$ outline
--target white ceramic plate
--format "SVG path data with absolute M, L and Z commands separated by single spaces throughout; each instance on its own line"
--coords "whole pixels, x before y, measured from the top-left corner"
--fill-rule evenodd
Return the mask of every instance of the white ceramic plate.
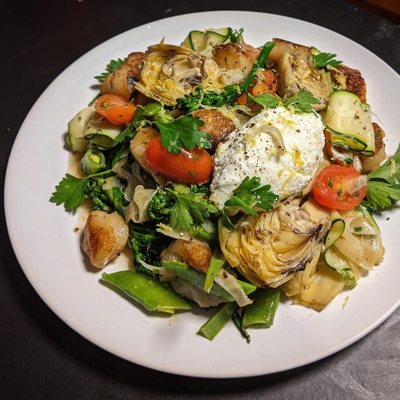
M 205 321 L 205 315 L 186 313 L 167 318 L 149 316 L 140 309 L 99 283 L 101 272 L 90 271 L 85 267 L 79 244 L 79 235 L 73 232 L 77 217 L 66 213 L 48 201 L 54 187 L 66 172 L 69 156 L 64 147 L 64 135 L 68 120 L 87 104 L 96 93 L 91 87 L 96 82 L 92 77 L 103 70 L 109 59 L 126 56 L 130 51 L 141 50 L 165 37 L 167 43 L 179 44 L 190 30 L 228 26 L 245 29 L 245 38 L 248 43 L 260 45 L 274 36 L 314 46 L 324 51 L 334 52 L 348 65 L 361 70 L 367 82 L 369 101 L 376 116 L 387 133 L 389 154 L 395 150 L 398 115 L 399 76 L 381 60 L 364 48 L 349 39 L 316 25 L 282 16 L 249 12 L 220 11 L 178 16 L 151 23 L 131 30 L 111 39 L 84 55 L 63 72 L 47 89 L 32 108 L 18 134 L 9 161 L 5 189 L 5 200 L 7 223 L 13 247 L 24 272 L 35 289 L 52 310 L 76 331 L 97 345 L 127 360 L 152 368 L 173 373 L 201 377 L 241 377 L 272 373 L 304 365 L 327 356 L 349 345 L 364 336 L 391 314 L 400 303 L 400 282 L 398 278 L 397 239 L 400 212 L 385 213 L 379 220 L 386 249 L 385 261 L 359 282 L 357 289 L 341 294 L 321 313 L 285 303 L 280 304 L 274 326 L 267 330 L 251 330 L 252 342 L 247 345 L 231 323 L 211 342 L 197 335 L 197 330 Z M 124 260 L 120 259 L 104 269 L 108 272 L 121 269 Z M 347 295 L 348 303 L 343 307 Z

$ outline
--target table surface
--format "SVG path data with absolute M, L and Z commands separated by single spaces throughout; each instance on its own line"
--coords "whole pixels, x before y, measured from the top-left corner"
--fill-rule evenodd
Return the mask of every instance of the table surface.
M 122 360 L 102 350 L 81 337 L 61 321 L 42 301 L 26 279 L 14 255 L 5 226 L 3 199 L 1 197 L 0 218 L 0 314 L 0 392 L 4 399 L 120 399 L 130 398 L 151 399 L 259 399 L 398 399 L 400 388 L 400 309 L 374 331 L 352 346 L 328 358 L 308 366 L 278 374 L 253 378 L 216 380 L 188 378 L 157 372 Z M 248 0 L 244 2 L 204 0 L 196 6 L 193 1 L 163 1 L 162 6 L 156 6 L 155 2 L 141 4 L 131 1 L 77 0 L 24 2 L 0 0 L 1 31 L 3 54 L 0 70 L 0 85 L 3 95 L 0 110 L 3 144 L 0 149 L 0 182 L 3 187 L 7 161 L 15 138 L 26 114 L 42 92 L 58 74 L 81 55 L 110 37 L 145 23 L 169 16 L 201 11 L 231 9 L 266 12 L 289 16 L 315 23 L 347 36 L 372 51 L 398 72 L 400 68 L 400 27 L 342 0 L 320 1 L 285 1 Z

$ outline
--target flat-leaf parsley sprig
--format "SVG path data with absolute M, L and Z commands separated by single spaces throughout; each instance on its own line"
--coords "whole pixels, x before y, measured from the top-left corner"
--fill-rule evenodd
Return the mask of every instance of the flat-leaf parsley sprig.
M 364 202 L 369 209 L 374 212 L 386 209 L 394 206 L 400 199 L 400 145 L 399 145 L 394 155 L 387 161 L 367 176 L 367 196 Z
M 51 202 L 56 204 L 57 206 L 63 204 L 66 211 L 73 211 L 77 209 L 87 199 L 90 180 L 92 178 L 105 175 L 111 173 L 112 169 L 104 171 L 95 174 L 89 175 L 83 178 L 78 178 L 72 175 L 67 173 L 62 179 L 56 187 L 49 200 Z
M 199 226 L 213 215 L 218 214 L 218 209 L 205 195 L 196 185 L 188 186 L 180 184 L 175 184 L 171 187 L 159 188 L 152 198 L 147 209 L 148 214 L 151 219 L 168 224 L 175 230 L 180 231 L 180 230 L 189 231 L 195 226 Z
M 313 96 L 311 92 L 305 89 L 302 89 L 290 97 L 283 99 L 283 103 L 285 107 L 292 110 L 295 114 L 308 113 L 313 111 L 312 106 L 319 103 L 319 100 Z
M 211 136 L 207 133 L 203 132 L 198 129 L 205 123 L 199 119 L 185 115 L 174 120 L 165 122 L 160 120 L 154 122 L 160 132 L 161 144 L 168 149 L 168 151 L 175 154 L 180 154 L 182 147 L 183 147 L 189 150 L 193 150 L 195 146 L 201 148 L 210 149 L 212 145 L 210 140 Z
M 336 54 L 330 53 L 326 53 L 322 52 L 322 53 L 315 54 L 313 55 L 313 59 L 315 67 L 320 68 L 326 68 L 329 66 L 335 68 L 341 65 L 342 61 L 336 59 Z
M 234 229 L 235 226 L 230 219 L 227 213 L 229 207 L 238 207 L 251 215 L 257 216 L 258 215 L 254 208 L 260 208 L 267 211 L 271 210 L 273 208 L 273 204 L 278 200 L 279 196 L 274 193 L 270 190 L 270 185 L 261 185 L 259 177 L 251 177 L 246 176 L 239 186 L 233 191 L 233 196 L 225 202 L 222 216 L 225 226 L 230 229 Z
M 125 63 L 125 60 L 120 58 L 119 58 L 116 60 L 113 59 L 109 61 L 109 62 L 106 66 L 106 71 L 101 73 L 93 78 L 95 78 L 95 79 L 101 83 L 104 81 L 109 74 L 115 72 L 121 65 Z

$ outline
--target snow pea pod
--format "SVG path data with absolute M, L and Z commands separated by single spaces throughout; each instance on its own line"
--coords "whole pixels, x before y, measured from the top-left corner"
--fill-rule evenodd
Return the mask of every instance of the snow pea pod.
M 254 302 L 246 307 L 244 311 L 242 324 L 244 328 L 250 327 L 261 328 L 266 328 L 272 326 L 280 297 L 280 290 L 271 288 L 259 288 L 255 293 Z
M 206 276 L 205 274 L 194 269 L 183 263 L 178 262 L 174 261 L 163 261 L 162 266 L 171 271 L 179 278 L 191 284 L 200 290 L 204 291 L 204 287 Z M 233 297 L 224 289 L 215 282 L 210 289 L 209 293 L 226 301 L 230 302 L 234 301 Z M 246 295 L 251 293 L 256 290 L 256 286 L 252 284 L 242 281 L 238 280 L 239 285 L 240 284 Z
M 213 315 L 209 318 L 207 322 L 200 327 L 199 333 L 205 337 L 209 340 L 213 340 L 214 338 L 225 325 L 231 318 L 232 314 L 236 311 L 238 307 L 236 303 L 226 303 Z
M 182 298 L 171 289 L 161 283 L 156 279 L 148 275 L 131 270 L 127 270 L 109 274 L 105 273 L 102 274 L 102 279 L 124 293 L 129 298 L 140 304 L 149 311 L 157 311 L 172 314 L 177 310 L 190 310 L 191 306 Z
M 225 260 L 220 250 L 216 249 L 213 254 L 211 258 L 209 266 L 207 272 L 203 289 L 204 289 L 205 292 L 209 293 L 210 290 L 214 283 L 214 279 L 225 263 Z

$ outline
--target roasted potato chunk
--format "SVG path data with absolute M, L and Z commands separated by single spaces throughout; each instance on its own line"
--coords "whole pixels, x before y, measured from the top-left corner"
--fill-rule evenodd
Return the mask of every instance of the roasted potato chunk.
M 279 62 L 283 55 L 287 52 L 289 48 L 293 49 L 304 57 L 306 57 L 310 54 L 311 48 L 292 42 L 277 38 L 272 38 L 275 45 L 271 51 L 268 58 L 273 64 L 278 65 Z
M 143 63 L 144 53 L 140 52 L 134 52 L 129 55 L 124 63 L 112 73 L 111 72 L 101 84 L 101 94 L 112 93 L 123 97 L 129 99 L 134 89 L 133 82 L 140 79 L 140 74 Z
M 334 84 L 341 89 L 349 91 L 355 94 L 359 97 L 361 101 L 366 102 L 366 84 L 364 79 L 359 71 L 344 65 L 340 65 L 336 70 L 330 70 L 331 77 Z
M 139 129 L 130 143 L 130 151 L 133 156 L 140 166 L 148 173 L 152 176 L 157 183 L 161 185 L 165 185 L 166 181 L 165 177 L 161 174 L 150 169 L 147 163 L 145 156 L 147 148 L 150 142 L 155 138 L 159 136 L 159 133 L 156 129 L 149 127 Z
M 91 265 L 97 268 L 102 268 L 110 261 L 116 257 L 125 247 L 127 243 L 129 232 L 128 226 L 120 215 L 116 212 L 109 214 L 103 211 L 98 210 L 90 213 L 85 225 L 83 236 L 82 248 L 89 258 Z
M 135 80 L 139 80 L 140 78 L 141 71 L 143 66 L 144 57 L 144 53 L 142 52 L 133 52 L 128 55 L 128 56 L 126 60 L 126 64 L 130 66 L 131 70 L 131 75 Z
M 250 71 L 256 59 L 255 54 L 247 50 L 239 44 L 235 43 L 228 43 L 216 47 L 213 52 L 213 58 L 220 68 L 223 76 L 223 80 L 226 85 L 231 84 L 239 83 L 244 80 L 244 79 Z
M 231 119 L 223 115 L 220 111 L 212 109 L 201 109 L 203 110 L 198 110 L 193 113 L 193 116 L 199 118 L 205 124 L 198 129 L 201 131 L 206 132 L 211 135 L 211 140 L 214 151 L 219 143 L 225 139 L 235 128 L 235 126 Z
M 212 255 L 212 251 L 207 243 L 196 239 L 192 239 L 188 241 L 183 240 L 179 239 L 171 243 L 171 245 L 163 252 L 162 257 L 162 261 L 167 260 L 172 260 L 182 262 L 187 264 L 201 272 L 207 272 L 210 262 Z

